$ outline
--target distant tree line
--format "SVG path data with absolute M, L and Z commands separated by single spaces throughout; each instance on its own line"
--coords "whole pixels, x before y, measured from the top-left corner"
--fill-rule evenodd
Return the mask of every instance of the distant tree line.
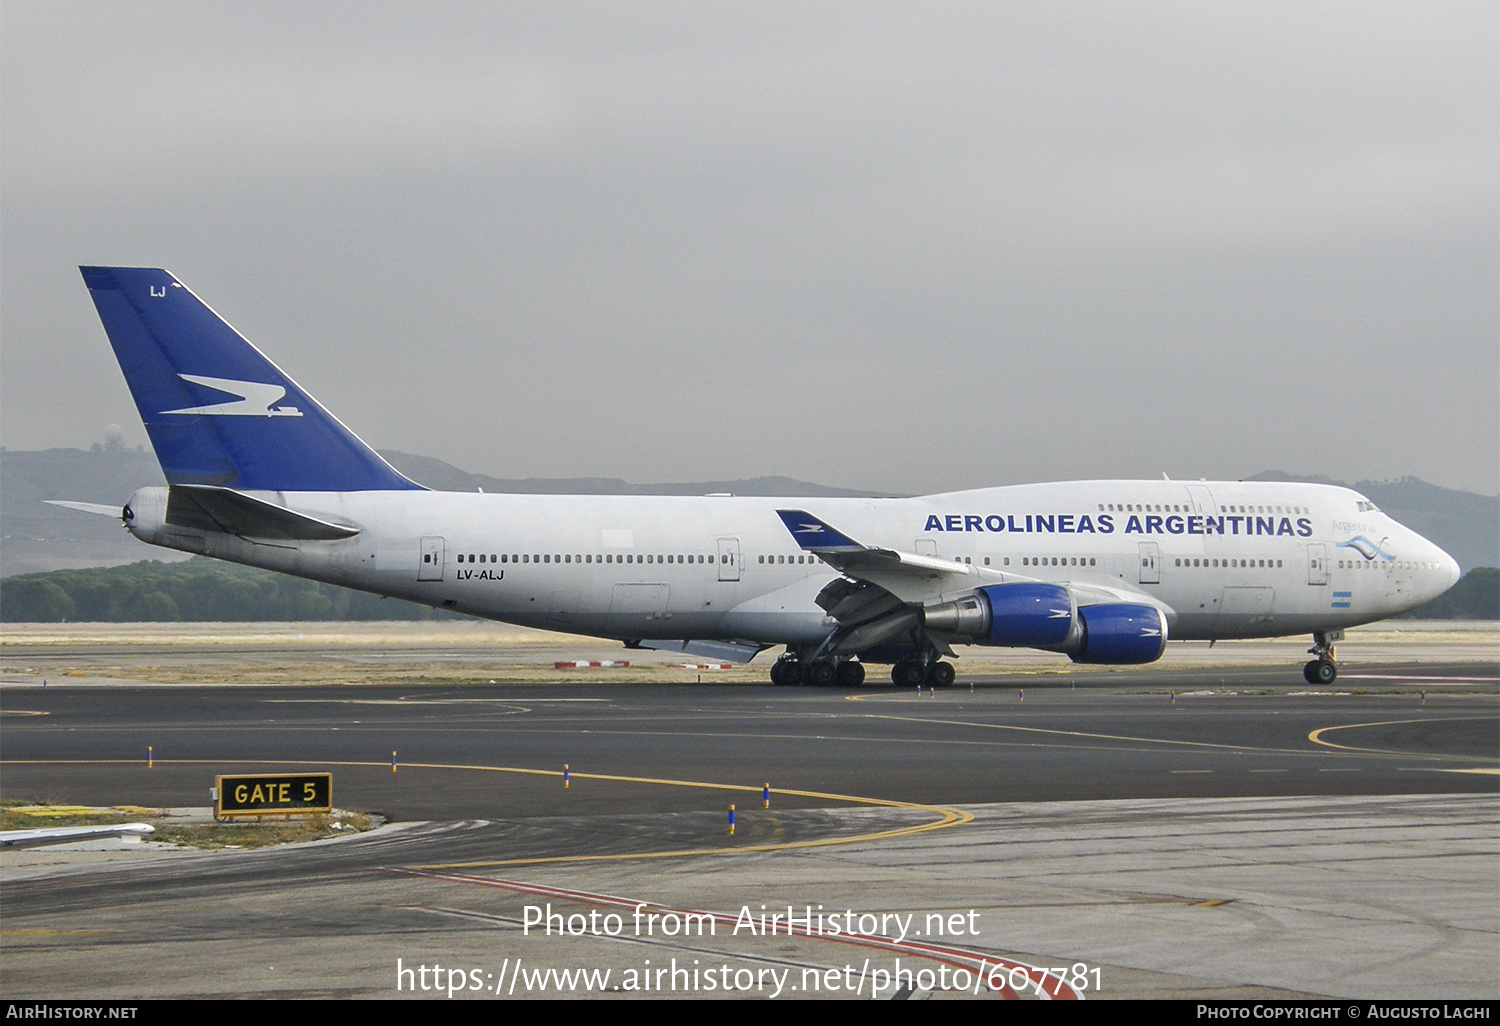
M 184 622 L 419 620 L 463 618 L 456 614 L 397 599 L 391 599 L 259 569 L 199 557 L 183 562 L 146 561 L 109 568 L 64 570 L 16 576 L 0 580 L 0 622 Z
M 63 570 L 0 579 L 0 622 L 160 622 L 337 621 L 463 619 L 460 615 L 401 600 L 391 599 L 258 569 L 199 557 L 183 562 L 146 561 L 111 568 Z M 1466 619 L 1500 619 L 1500 568 L 1476 568 L 1464 576 L 1449 592 L 1425 606 L 1402 615 L 1403 619 L 1459 620 Z
M 1424 606 L 1401 615 L 1398 619 L 1441 620 L 1500 619 L 1500 569 L 1489 567 L 1478 567 L 1469 571 L 1446 593 Z

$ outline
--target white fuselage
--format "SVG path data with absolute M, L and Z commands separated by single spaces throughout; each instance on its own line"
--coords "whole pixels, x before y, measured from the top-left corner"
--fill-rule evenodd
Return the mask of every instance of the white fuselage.
M 337 541 L 270 541 L 173 528 L 150 510 L 165 507 L 165 489 L 142 489 L 133 499 L 135 535 L 147 541 L 507 622 L 619 639 L 689 637 L 775 643 L 816 643 L 834 626 L 812 599 L 836 572 L 799 548 L 774 511 L 802 507 L 864 544 L 953 559 L 967 567 L 929 598 L 941 601 L 985 583 L 1044 580 L 1151 601 L 1162 608 L 1177 639 L 1278 636 L 1366 623 L 1430 602 L 1458 579 L 1458 566 L 1444 550 L 1372 507 L 1358 493 L 1324 484 L 1149 481 L 1070 481 L 901 498 L 751 498 L 740 496 L 494 495 L 460 492 L 306 492 L 261 494 L 287 507 L 359 527 L 359 534 Z
M 798 547 L 775 510 L 805 509 L 863 545 L 934 556 L 965 565 L 926 600 L 942 601 L 984 584 L 1039 580 L 1155 604 L 1166 614 L 1172 639 L 1257 638 L 1335 629 L 1385 618 L 1432 600 L 1458 579 L 1453 558 L 1346 488 L 1297 483 L 1090 481 L 1003 487 L 900 499 L 530 495 L 417 491 L 258 493 L 259 497 L 314 516 L 360 528 L 357 536 L 337 541 L 267 541 L 173 527 L 164 522 L 166 489 L 144 489 L 131 499 L 137 517 L 130 530 L 145 541 L 501 621 L 610 638 L 734 639 L 765 644 L 816 644 L 835 626 L 813 599 L 838 573 Z

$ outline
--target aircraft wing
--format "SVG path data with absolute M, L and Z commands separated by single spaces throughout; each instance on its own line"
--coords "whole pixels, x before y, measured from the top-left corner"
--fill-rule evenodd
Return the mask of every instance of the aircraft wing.
M 807 512 L 778 509 L 778 514 L 801 547 L 851 578 L 878 583 L 906 601 L 919 601 L 922 596 L 908 596 L 903 591 L 931 592 L 933 583 L 942 591 L 950 590 L 956 585 L 973 587 L 1001 583 L 1034 582 L 1039 578 L 924 555 L 862 545 Z M 1121 602 L 1145 602 L 1168 608 L 1158 600 L 1121 580 L 1075 580 L 1068 583 L 1069 589 L 1077 596 L 1079 605 Z M 890 588 L 886 582 L 897 582 L 907 581 L 914 587 Z
M 778 515 L 801 548 L 816 555 L 823 561 L 848 577 L 876 584 L 906 602 L 921 602 L 933 600 L 966 578 L 974 578 L 978 584 L 979 570 L 971 565 L 898 550 L 862 545 L 813 515 L 801 510 L 777 510 Z
M 107 516 L 117 519 L 121 518 L 121 506 L 65 500 L 42 500 L 43 502 L 60 507 L 93 514 Z

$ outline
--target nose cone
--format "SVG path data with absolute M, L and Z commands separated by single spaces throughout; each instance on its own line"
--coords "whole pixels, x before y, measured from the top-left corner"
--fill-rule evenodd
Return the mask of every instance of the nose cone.
M 1435 550 L 1439 558 L 1440 572 L 1444 582 L 1440 591 L 1445 591 L 1452 587 L 1460 578 L 1461 572 L 1459 565 L 1450 555 L 1435 546 Z

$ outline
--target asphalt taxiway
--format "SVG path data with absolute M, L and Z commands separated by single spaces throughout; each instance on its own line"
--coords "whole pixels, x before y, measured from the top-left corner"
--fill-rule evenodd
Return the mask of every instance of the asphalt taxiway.
M 724 996 L 682 976 L 680 990 L 632 991 L 625 974 L 668 965 L 749 969 L 758 984 L 729 993 L 765 996 L 784 968 L 781 996 L 816 994 L 848 996 L 863 970 L 862 997 L 895 968 L 1070 967 L 1070 991 L 1083 996 L 1500 997 L 1500 676 L 1493 661 L 1361 662 L 1328 688 L 1308 687 L 1287 665 L 1159 666 L 1140 672 L 984 672 L 937 693 L 685 683 L 679 671 L 646 671 L 662 679 L 597 684 L 455 678 L 451 664 L 430 682 L 247 684 L 240 651 L 198 665 L 225 684 L 153 684 L 159 654 L 121 670 L 119 650 L 51 662 L 48 687 L 17 673 L 0 692 L 0 791 L 4 797 L 155 806 L 203 805 L 216 772 L 330 769 L 338 806 L 386 814 L 392 823 L 367 835 L 274 851 L 50 850 L 0 855 L 0 979 L 8 996 L 336 995 L 433 997 L 397 966 L 463 967 L 461 994 L 557 992 L 515 968 L 611 971 L 605 992 Z M 741 911 L 759 907 L 901 916 L 962 929 L 907 937 L 729 932 Z M 621 916 L 622 934 L 522 931 L 531 907 L 550 905 L 562 915 Z M 630 930 L 637 905 L 649 914 L 713 914 L 718 932 L 692 937 Z M 86 686 L 100 675 L 144 680 L 138 685 Z M 1025 969 L 1000 989 L 1027 996 Z M 738 806 L 734 836 L 725 827 L 728 804 Z

